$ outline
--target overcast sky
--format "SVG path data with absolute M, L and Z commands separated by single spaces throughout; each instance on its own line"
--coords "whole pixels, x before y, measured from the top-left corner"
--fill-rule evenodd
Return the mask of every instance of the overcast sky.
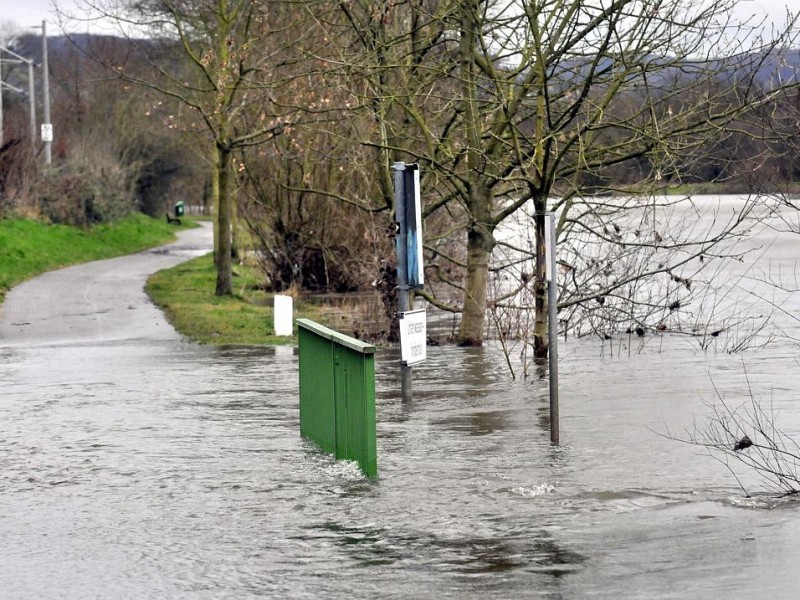
M 46 20 L 55 28 L 56 19 L 52 12 L 53 5 L 51 0 L 0 0 L 0 20 L 5 21 L 11 21 L 21 28 L 25 28 L 35 25 L 40 25 L 42 20 Z
M 58 33 L 57 19 L 53 7 L 53 0 L 0 0 L 0 22 L 13 21 L 19 28 L 24 29 L 34 25 L 40 25 L 42 20 L 47 20 L 49 33 Z M 754 14 L 770 14 L 780 25 L 785 19 L 786 8 L 790 4 L 796 6 L 796 0 L 742 0 L 737 11 L 740 17 L 744 17 Z M 59 7 L 68 12 L 76 4 L 75 0 L 55 0 Z

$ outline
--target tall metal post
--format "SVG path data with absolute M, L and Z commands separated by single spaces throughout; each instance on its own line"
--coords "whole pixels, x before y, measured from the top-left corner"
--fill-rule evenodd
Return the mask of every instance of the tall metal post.
M 43 124 L 47 125 L 51 125 L 50 114 L 49 73 L 48 62 L 47 42 L 46 21 L 42 20 L 42 50 L 43 56 L 42 60 L 43 78 Z M 44 141 L 44 160 L 46 165 L 50 165 L 52 161 L 52 155 L 51 151 L 52 141 Z
M 4 140 L 3 133 L 4 129 L 3 116 L 3 104 L 2 100 L 4 86 L 2 76 L 2 60 L 0 60 L 0 146 L 2 146 Z
M 33 61 L 28 61 L 28 82 L 29 104 L 30 137 L 30 142 L 32 154 L 35 156 L 36 152 L 36 142 L 37 138 L 36 133 L 35 85 L 34 78 L 34 65 Z
M 28 88 L 29 110 L 30 141 L 32 152 L 35 156 L 36 152 L 36 122 L 35 99 L 34 63 L 31 59 L 26 58 L 7 48 L 0 48 L 0 53 L 5 52 L 14 58 L 5 61 L 0 57 L 0 67 L 3 62 L 9 62 L 19 64 L 27 64 L 28 68 Z M 0 97 L 0 125 L 2 125 L 2 100 Z M 22 93 L 22 90 L 17 89 L 6 83 L 4 87 L 11 87 L 16 91 Z M 2 127 L 0 127 L 0 146 L 2 143 Z M 0 81 L 2 76 L 0 72 Z
M 397 228 L 396 235 L 397 268 L 398 284 L 398 309 L 400 313 L 408 311 L 410 307 L 409 296 L 407 253 L 407 233 L 406 229 L 405 200 L 406 193 L 405 186 L 405 177 L 406 165 L 402 162 L 395 162 L 393 166 L 394 174 L 394 193 Z M 401 363 L 401 397 L 404 402 L 412 400 L 412 367 Z
M 557 291 L 555 215 L 551 213 L 547 215 L 547 226 L 548 238 L 547 243 L 548 299 L 548 333 L 549 385 L 550 407 L 550 431 L 551 443 L 558 445 L 560 441 L 559 407 L 558 372 L 558 348 Z

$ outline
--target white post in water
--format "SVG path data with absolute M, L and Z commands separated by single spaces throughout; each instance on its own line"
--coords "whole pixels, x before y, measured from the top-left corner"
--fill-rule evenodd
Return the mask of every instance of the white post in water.
M 550 431 L 551 443 L 558 445 L 560 438 L 559 415 L 558 368 L 558 353 L 557 349 L 558 337 L 557 304 L 556 238 L 555 225 L 555 214 L 550 212 L 547 216 L 546 238 L 545 242 L 547 256 L 546 260 L 548 288 L 548 329 L 549 387 L 550 409 Z
M 293 333 L 293 300 L 291 296 L 281 295 L 275 295 L 274 300 L 274 327 L 276 336 L 291 336 Z

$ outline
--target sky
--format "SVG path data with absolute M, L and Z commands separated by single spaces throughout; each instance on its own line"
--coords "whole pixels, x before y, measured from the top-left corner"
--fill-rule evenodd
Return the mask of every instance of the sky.
M 42 20 L 47 20 L 49 33 L 56 34 L 59 30 L 53 4 L 54 0 L 0 0 L 0 24 L 9 21 L 13 22 L 22 29 L 41 24 Z M 744 17 L 754 14 L 760 15 L 766 13 L 776 19 L 778 23 L 782 22 L 789 4 L 796 6 L 796 0 L 743 0 L 737 10 L 740 17 Z M 75 0 L 55 0 L 58 6 L 67 13 L 79 3 Z
M 0 0 L 0 21 L 12 21 L 21 28 L 27 28 L 34 25 L 41 25 L 42 20 L 47 20 L 50 27 L 57 29 L 55 24 L 57 21 L 53 13 L 53 5 L 52 0 Z M 64 2 L 64 4 L 71 4 L 71 2 Z
M 5 32 L 13 25 L 12 29 L 16 31 L 25 31 L 34 26 L 40 27 L 43 20 L 47 22 L 47 30 L 49 35 L 58 35 L 61 31 L 56 6 L 64 13 L 80 15 L 80 0 L 0 0 L 0 28 Z M 71 32 L 110 33 L 117 30 L 108 26 L 104 29 L 98 26 L 85 24 L 81 25 L 72 24 L 69 28 Z

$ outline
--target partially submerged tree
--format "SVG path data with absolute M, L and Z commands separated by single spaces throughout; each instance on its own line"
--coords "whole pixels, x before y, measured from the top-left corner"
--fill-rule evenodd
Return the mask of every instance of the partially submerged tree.
M 716 390 L 716 399 L 708 404 L 710 413 L 704 425 L 699 425 L 682 436 L 666 432 L 668 438 L 701 447 L 708 451 L 709 455 L 727 468 L 747 496 L 751 495 L 743 480 L 745 476 L 753 475 L 772 493 L 783 496 L 797 494 L 800 490 L 800 444 L 777 424 L 778 416 L 771 403 L 758 400 L 749 389 L 749 399 L 735 405 L 726 400 L 720 391 Z
M 560 307 L 565 310 L 617 295 L 621 300 L 638 302 L 627 290 L 639 281 L 666 276 L 685 286 L 682 266 L 722 251 L 718 247 L 746 222 L 742 216 L 693 238 L 642 220 L 644 202 L 634 195 L 682 182 L 683 174 L 711 142 L 724 143 L 726 132 L 742 115 L 768 103 L 798 79 L 775 81 L 768 77 L 791 41 L 791 27 L 767 40 L 758 28 L 729 21 L 736 0 L 718 0 L 699 4 L 683 0 L 619 0 L 609 3 L 580 0 L 432 2 L 428 0 L 406 2 L 354 0 L 331 4 L 331 11 L 318 18 L 341 49 L 337 63 L 359 109 L 373 114 L 374 132 L 360 140 L 377 151 L 379 171 L 388 173 L 392 160 L 419 161 L 423 167 L 427 222 L 444 213 L 449 235 L 438 239 L 429 228 L 426 247 L 435 281 L 451 285 L 461 296 L 460 344 L 481 344 L 484 338 L 489 276 L 533 256 L 534 271 L 519 279 L 517 288 L 532 287 L 534 299 L 534 354 L 539 360 L 547 355 L 544 235 L 545 213 L 558 213 L 558 242 L 573 261 L 571 278 L 562 284 Z M 532 247 L 516 247 L 499 240 L 499 227 L 525 206 L 531 206 Z M 637 268 L 604 278 L 592 275 L 617 266 L 621 253 Z M 453 308 L 451 292 L 439 295 L 427 291 L 428 299 L 442 308 Z M 656 325 L 638 322 L 630 305 L 624 309 L 631 327 Z M 602 260 L 583 256 L 586 243 L 599 249 Z M 511 285 L 490 302 L 501 302 L 516 291 Z M 602 194 L 621 194 L 628 199 L 610 203 Z M 453 238 L 462 240 L 464 251 L 451 252 Z M 614 225 L 630 227 L 630 236 L 620 236 Z M 508 250 L 509 262 L 496 250 L 500 242 Z M 383 204 L 390 204 L 389 187 L 384 185 Z

